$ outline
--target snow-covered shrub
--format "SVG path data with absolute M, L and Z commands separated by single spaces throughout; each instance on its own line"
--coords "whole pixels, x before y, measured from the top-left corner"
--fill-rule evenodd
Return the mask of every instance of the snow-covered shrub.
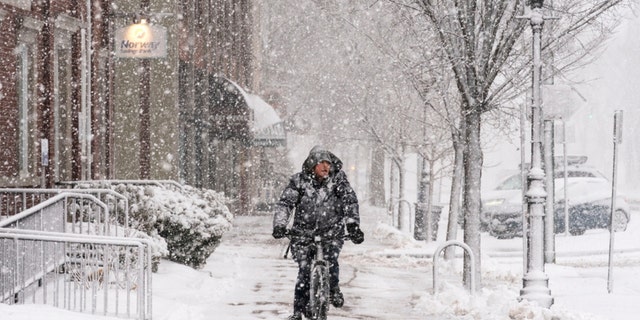
M 199 189 L 184 185 L 181 191 L 171 190 L 156 186 L 146 185 L 119 184 L 114 186 L 99 184 L 100 188 L 110 188 L 126 197 L 129 205 L 129 226 L 139 232 L 134 236 L 151 239 L 154 244 L 153 253 L 154 261 L 158 262 L 160 257 L 167 257 L 171 260 L 196 268 L 204 266 L 206 260 L 219 244 L 222 236 L 230 228 L 233 217 L 226 205 L 227 201 L 223 194 L 211 190 Z
M 171 214 L 159 216 L 155 225 L 160 235 L 167 241 L 169 253 L 169 259 L 196 268 L 202 267 L 218 245 L 223 234 L 230 229 L 233 217 L 225 204 L 226 200 L 222 195 L 211 190 L 207 190 L 185 187 L 182 193 L 174 193 L 168 190 L 157 189 L 154 198 L 155 202 L 171 212 Z

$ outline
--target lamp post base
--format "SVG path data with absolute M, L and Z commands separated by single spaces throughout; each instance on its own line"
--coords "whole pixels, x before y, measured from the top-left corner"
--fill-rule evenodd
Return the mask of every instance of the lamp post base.
M 533 271 L 526 274 L 523 278 L 523 289 L 520 290 L 520 295 L 519 300 L 525 300 L 539 304 L 540 307 L 549 308 L 553 304 L 554 300 L 548 287 L 548 276 L 544 272 L 538 271 Z

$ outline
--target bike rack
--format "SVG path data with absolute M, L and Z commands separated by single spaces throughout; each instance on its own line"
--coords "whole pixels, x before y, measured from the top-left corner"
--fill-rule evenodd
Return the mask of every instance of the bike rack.
M 476 290 L 475 267 L 475 258 L 471 249 L 466 243 L 456 240 L 449 240 L 442 244 L 437 247 L 433 257 L 433 294 L 435 295 L 437 291 L 438 285 L 437 269 L 440 253 L 447 247 L 455 245 L 460 247 L 464 249 L 470 258 L 471 272 L 471 276 L 470 291 L 472 296 L 474 295 Z
M 398 223 L 397 228 L 400 229 L 401 225 L 400 220 L 402 219 L 401 212 L 401 208 L 400 206 L 404 203 L 408 206 L 409 212 L 408 211 L 409 217 L 409 225 L 408 227 L 410 232 L 413 233 L 413 220 L 412 218 L 414 209 L 411 202 L 405 199 L 400 199 L 393 202 L 390 208 L 389 214 L 392 220 L 392 226 L 396 226 L 396 223 Z M 397 208 L 398 212 L 397 217 L 394 217 L 395 211 Z

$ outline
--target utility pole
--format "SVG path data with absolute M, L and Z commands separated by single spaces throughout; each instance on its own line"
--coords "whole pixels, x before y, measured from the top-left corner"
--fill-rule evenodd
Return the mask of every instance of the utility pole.
M 531 133 L 531 165 L 528 175 L 528 187 L 526 195 L 528 208 L 528 230 L 522 230 L 528 232 L 527 249 L 527 259 L 526 272 L 523 277 L 523 288 L 520 292 L 520 298 L 537 303 L 542 307 L 549 308 L 553 303 L 553 298 L 548 287 L 548 277 L 544 271 L 544 225 L 543 221 L 545 207 L 546 195 L 544 184 L 544 172 L 542 168 L 542 140 L 541 75 L 542 71 L 541 52 L 541 34 L 544 22 L 542 12 L 543 0 L 531 0 L 530 24 L 532 28 L 532 51 L 533 57 L 532 80 L 532 110 Z

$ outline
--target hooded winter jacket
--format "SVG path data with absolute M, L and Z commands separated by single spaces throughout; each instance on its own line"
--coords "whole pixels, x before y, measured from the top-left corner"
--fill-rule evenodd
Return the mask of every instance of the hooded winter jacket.
M 346 175 L 342 169 L 342 161 L 332 153 L 316 145 L 310 152 L 302 167 L 302 171 L 293 175 L 288 185 L 284 190 L 275 208 L 273 226 L 287 226 L 291 213 L 295 208 L 292 229 L 300 231 L 312 231 L 316 234 L 343 236 L 345 223 L 359 223 L 359 207 L 357 197 L 348 180 Z M 320 182 L 316 180 L 313 169 L 320 161 L 329 161 L 331 165 L 329 177 Z

